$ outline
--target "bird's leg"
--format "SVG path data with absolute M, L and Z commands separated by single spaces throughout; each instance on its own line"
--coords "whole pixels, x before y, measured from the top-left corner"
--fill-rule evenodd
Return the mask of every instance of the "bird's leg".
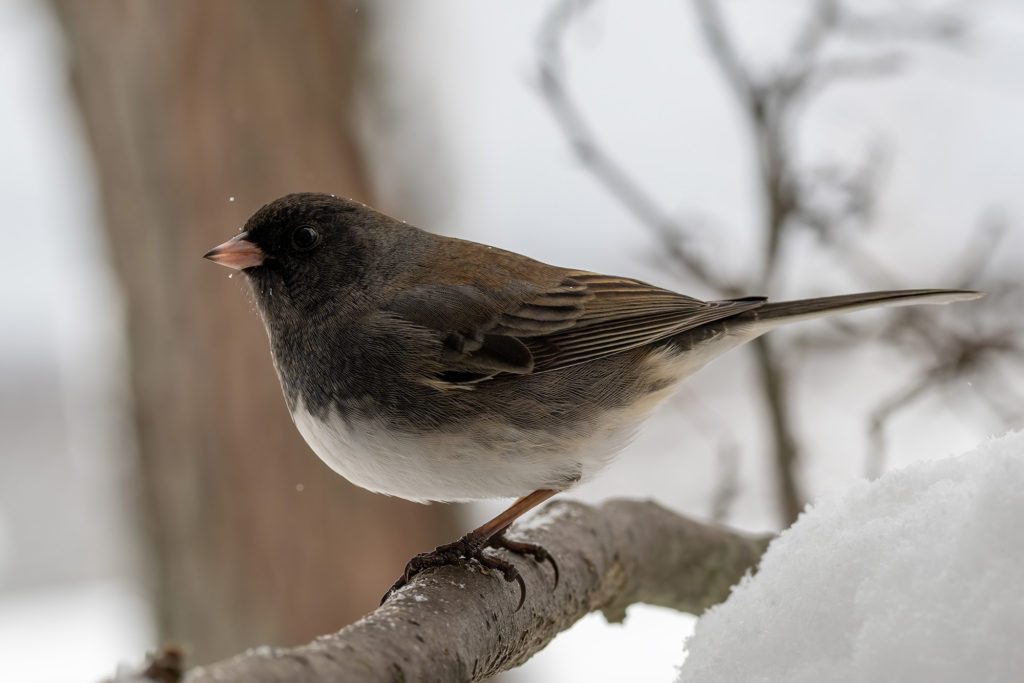
M 483 553 L 485 548 L 503 548 L 516 554 L 532 556 L 538 562 L 545 561 L 551 564 L 555 573 L 555 586 L 558 581 L 558 567 L 550 553 L 539 545 L 511 540 L 504 537 L 504 533 L 514 521 L 528 511 L 555 495 L 556 490 L 540 489 L 518 499 L 507 509 L 489 521 L 452 543 L 439 546 L 430 552 L 418 554 L 410 560 L 403 573 L 382 598 L 381 604 L 388 600 L 397 590 L 409 582 L 415 575 L 428 568 L 449 565 L 460 565 L 474 563 L 499 571 L 507 582 L 518 581 L 520 589 L 520 599 L 517 608 L 521 607 L 525 598 L 525 581 L 512 563 L 504 559 Z

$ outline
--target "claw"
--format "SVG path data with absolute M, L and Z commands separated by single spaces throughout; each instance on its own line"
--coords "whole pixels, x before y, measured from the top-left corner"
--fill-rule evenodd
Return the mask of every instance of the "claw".
M 482 566 L 499 571 L 507 583 L 514 580 L 518 582 L 520 590 L 519 600 L 515 611 L 519 611 L 525 602 L 526 590 L 526 583 L 518 569 L 511 562 L 494 556 L 484 555 L 481 553 L 476 559 Z
M 480 552 L 483 542 L 472 534 L 468 534 L 457 541 L 437 547 L 433 551 L 416 555 L 407 564 L 402 574 L 388 590 L 381 599 L 380 604 L 384 604 L 401 588 L 407 584 L 420 572 L 429 568 L 448 565 L 462 565 L 473 561 Z
M 552 568 L 554 575 L 554 583 L 553 588 L 557 588 L 559 583 L 560 573 L 558 565 L 551 553 L 542 546 L 537 544 L 512 540 L 508 538 L 503 533 L 489 539 L 488 546 L 495 548 L 502 548 L 519 555 L 527 555 L 533 558 L 536 562 L 541 563 L 547 562 Z
M 482 552 L 485 547 L 503 549 L 518 555 L 528 555 L 538 562 L 548 562 L 554 571 L 554 587 L 558 587 L 559 577 L 559 568 L 552 555 L 543 547 L 535 544 L 507 539 L 502 532 L 489 538 L 484 538 L 471 532 L 453 543 L 440 546 L 430 552 L 416 555 L 407 564 L 403 573 L 381 598 L 381 606 L 423 570 L 439 566 L 475 564 L 500 572 L 507 583 L 515 581 L 519 584 L 520 595 L 516 610 L 521 609 L 525 601 L 526 591 L 525 581 L 515 565 L 505 559 L 491 555 L 486 555 Z

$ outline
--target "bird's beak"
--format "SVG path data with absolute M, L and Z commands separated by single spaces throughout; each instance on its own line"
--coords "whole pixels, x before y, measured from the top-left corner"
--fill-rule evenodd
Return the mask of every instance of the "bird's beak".
M 240 270 L 261 265 L 264 261 L 266 255 L 256 244 L 248 240 L 248 232 L 242 232 L 230 240 L 212 249 L 204 254 L 204 258 L 211 260 L 219 264 L 236 270 Z

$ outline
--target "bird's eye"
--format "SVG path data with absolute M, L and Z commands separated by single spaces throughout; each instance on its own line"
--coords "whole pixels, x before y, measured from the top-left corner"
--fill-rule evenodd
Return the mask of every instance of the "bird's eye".
M 316 246 L 320 240 L 320 235 L 316 229 L 306 224 L 295 229 L 292 235 L 292 243 L 295 248 L 301 251 L 309 250 Z

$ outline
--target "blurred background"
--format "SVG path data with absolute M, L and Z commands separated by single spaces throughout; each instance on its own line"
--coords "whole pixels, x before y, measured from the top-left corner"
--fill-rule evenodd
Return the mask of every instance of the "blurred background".
M 955 454 L 984 438 L 1024 424 L 1024 9 L 1018 2 L 667 0 L 531 0 L 517 3 L 204 0 L 0 0 L 0 227 L 7 250 L 0 281 L 0 665 L 9 681 L 93 681 L 165 641 L 182 644 L 195 665 L 259 645 L 292 645 L 340 627 L 369 611 L 412 554 L 457 537 L 506 503 L 424 507 L 359 491 L 334 475 L 304 446 L 287 417 L 262 329 L 241 280 L 199 258 L 268 200 L 290 191 L 323 191 L 355 197 L 422 227 L 515 250 L 551 263 L 636 277 L 705 298 L 752 294 L 798 297 L 893 287 L 974 287 L 990 292 L 984 301 L 947 308 L 898 309 L 790 328 L 708 367 L 663 407 L 612 469 L 571 495 L 592 502 L 615 496 L 650 497 L 685 514 L 757 531 L 783 529 L 815 495 L 917 460 Z M 670 680 L 692 617 L 636 606 L 622 627 L 589 616 L 507 680 Z

